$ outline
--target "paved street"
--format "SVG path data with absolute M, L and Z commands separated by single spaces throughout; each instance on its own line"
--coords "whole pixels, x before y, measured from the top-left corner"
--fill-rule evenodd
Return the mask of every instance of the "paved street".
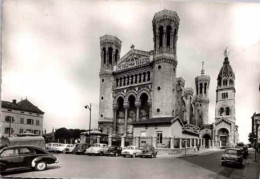
M 27 178 L 34 177 L 60 177 L 71 178 L 69 177 L 78 178 L 179 178 L 239 178 L 258 178 L 257 167 L 254 168 L 255 165 L 251 163 L 254 156 L 251 151 L 249 159 L 245 161 L 245 168 L 224 167 L 220 165 L 220 157 L 222 152 L 218 151 L 213 151 L 213 152 L 197 155 L 177 158 L 173 157 L 160 157 L 153 159 L 113 157 L 87 156 L 67 154 L 56 154 L 60 161 L 60 164 L 50 165 L 46 171 L 38 172 L 29 170 L 9 173 L 7 173 L 3 176 L 10 177 L 23 177 Z

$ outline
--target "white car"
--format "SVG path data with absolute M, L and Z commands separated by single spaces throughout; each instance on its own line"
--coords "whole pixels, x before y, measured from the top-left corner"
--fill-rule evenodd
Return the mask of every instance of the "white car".
M 122 150 L 121 155 L 124 157 L 129 156 L 134 158 L 138 156 L 141 156 L 143 152 L 139 147 L 135 146 L 130 146 L 126 147 L 126 148 Z
M 87 149 L 85 153 L 89 155 L 95 155 L 99 154 L 97 155 L 103 155 L 106 151 L 107 153 L 108 147 L 108 145 L 106 144 L 100 143 L 96 143 L 94 144 L 89 148 Z
M 56 152 L 56 147 L 59 147 L 61 145 L 58 143 L 47 143 L 46 145 L 46 149 L 50 152 Z
M 65 151 L 64 149 L 63 153 L 72 153 L 72 152 L 75 148 L 76 145 L 74 144 L 65 144 Z

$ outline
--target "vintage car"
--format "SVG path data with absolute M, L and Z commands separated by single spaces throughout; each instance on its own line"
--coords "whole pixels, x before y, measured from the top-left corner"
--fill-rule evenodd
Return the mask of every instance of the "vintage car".
M 108 149 L 108 145 L 103 143 L 96 143 L 94 144 L 90 147 L 87 149 L 85 153 L 89 155 L 101 155 L 101 156 L 106 153 Z
M 73 154 L 84 154 L 86 152 L 86 148 L 87 149 L 91 146 L 89 144 L 83 143 L 78 143 L 80 144 L 76 144 L 74 149 L 72 151 Z
M 63 153 L 72 153 L 73 149 L 74 151 L 75 145 L 76 144 L 65 144 L 65 150 L 64 148 Z
M 236 146 L 236 148 L 242 149 L 241 150 L 243 154 L 243 157 L 246 158 L 247 158 L 248 154 L 248 147 L 242 143 L 238 143 Z
M 132 157 L 134 158 L 138 156 L 142 156 L 141 155 L 143 152 L 139 147 L 135 146 L 130 146 L 126 147 L 126 148 L 122 150 L 121 155 L 124 157 Z
M 243 154 L 241 150 L 242 149 L 236 148 L 228 148 L 226 149 L 225 149 L 224 153 L 221 158 L 221 165 L 224 166 L 226 164 L 234 164 L 238 165 L 242 167 L 243 165 Z
M 145 157 L 156 158 L 157 154 L 157 152 L 153 146 L 151 145 L 146 145 L 142 147 L 142 154 L 140 156 L 144 158 Z
M 46 145 L 46 149 L 50 152 L 60 152 L 59 146 L 60 147 L 64 144 L 58 143 L 47 143 Z
M 76 147 L 72 144 L 60 144 L 56 145 L 55 147 L 53 147 L 52 151 L 54 152 L 63 153 L 67 153 L 72 152 L 72 150 Z
M 46 150 L 42 148 L 34 146 L 27 145 L 21 146 L 23 145 L 19 146 L 14 146 L 6 147 L 0 150 L 0 169 L 1 173 L 4 171 L 6 171 L 18 168 L 20 169 L 23 168 L 33 168 L 38 171 L 41 171 L 46 169 L 48 164 L 58 163 L 58 159 Z
M 109 146 L 108 150 L 104 153 L 104 155 L 111 156 L 117 156 L 121 155 L 122 148 L 119 146 Z

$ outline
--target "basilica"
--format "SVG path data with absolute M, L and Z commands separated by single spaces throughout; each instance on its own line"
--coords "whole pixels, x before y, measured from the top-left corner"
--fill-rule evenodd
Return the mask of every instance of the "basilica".
M 152 21 L 154 50 L 147 51 L 136 49 L 133 44 L 130 49 L 122 58 L 120 53 L 122 44 L 121 40 L 117 36 L 107 35 L 100 37 L 101 66 L 99 76 L 100 76 L 99 127 L 103 133 L 116 137 L 125 136 L 130 139 L 136 136 L 145 137 L 157 137 L 157 144 L 163 144 L 163 138 L 171 137 L 188 138 L 204 138 L 207 146 L 211 140 L 215 146 L 224 146 L 237 143 L 238 139 L 238 128 L 236 124 L 235 111 L 235 76 L 229 62 L 227 51 L 226 51 L 223 65 L 217 78 L 218 82 L 217 91 L 215 123 L 209 125 L 209 118 L 208 114 L 209 106 L 209 97 L 210 76 L 206 75 L 203 67 L 199 76 L 195 77 L 195 90 L 190 87 L 185 87 L 185 80 L 176 74 L 176 70 L 179 62 L 177 58 L 177 44 L 180 18 L 176 12 L 167 10 L 163 10 L 155 14 Z

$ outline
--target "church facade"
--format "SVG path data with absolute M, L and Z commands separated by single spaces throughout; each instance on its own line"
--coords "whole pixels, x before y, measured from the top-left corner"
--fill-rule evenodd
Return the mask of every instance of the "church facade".
M 121 46 L 122 44 L 121 40 L 115 36 L 107 35 L 100 37 L 101 66 L 100 71 L 100 84 L 99 119 L 98 124 L 102 132 L 117 137 L 124 135 L 128 137 L 142 136 L 140 137 L 154 136 L 158 138 L 169 137 L 179 137 L 196 138 L 208 135 L 205 139 L 213 140 L 215 135 L 213 127 L 218 127 L 217 123 L 214 125 L 208 125 L 208 115 L 209 101 L 208 94 L 210 82 L 210 77 L 206 75 L 202 67 L 201 75 L 195 78 L 196 90 L 185 86 L 185 80 L 181 77 L 177 77 L 176 70 L 178 65 L 177 52 L 177 43 L 180 19 L 175 11 L 164 10 L 155 14 L 152 22 L 154 49 L 150 51 L 137 50 L 132 44 L 130 51 L 120 57 Z

